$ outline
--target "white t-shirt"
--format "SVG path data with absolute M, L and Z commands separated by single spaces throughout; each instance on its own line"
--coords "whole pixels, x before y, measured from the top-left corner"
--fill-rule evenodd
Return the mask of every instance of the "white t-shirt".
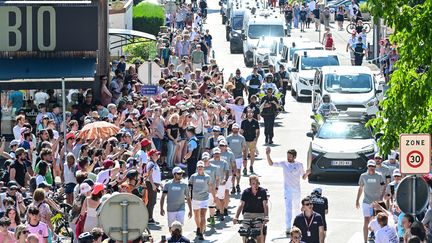
M 308 4 L 309 8 L 311 12 L 315 10 L 316 6 L 316 5 L 315 1 L 310 1 Z
M 395 228 L 388 225 L 386 225 L 378 230 L 376 233 L 375 239 L 375 243 L 398 243 L 399 241 Z
M 146 169 L 148 173 L 151 169 L 153 169 L 152 176 L 153 182 L 156 183 L 160 184 L 161 182 L 161 172 L 159 166 L 155 163 L 151 161 L 147 164 L 147 165 Z
M 300 192 L 301 190 L 300 184 L 300 180 L 305 173 L 304 168 L 302 163 L 295 161 L 292 163 L 285 161 L 280 161 L 282 162 L 277 162 L 273 163 L 273 166 L 277 167 L 281 167 L 283 169 L 284 179 L 284 188 L 285 196 L 289 195 L 291 191 L 292 192 Z
M 37 175 L 35 179 L 36 179 L 36 187 L 38 187 L 42 182 L 46 182 L 46 181 L 45 177 L 41 175 Z
M 37 106 L 42 103 L 44 103 L 49 99 L 49 95 L 47 93 L 40 91 L 36 93 L 35 92 L 34 99 L 34 104 Z
M 235 119 L 236 123 L 240 126 L 242 121 L 242 119 L 241 117 L 243 113 L 244 107 L 245 106 L 233 104 L 227 104 L 228 107 L 234 111 Z
M 375 217 L 374 219 L 372 219 L 369 223 L 368 227 L 375 233 L 381 228 Z

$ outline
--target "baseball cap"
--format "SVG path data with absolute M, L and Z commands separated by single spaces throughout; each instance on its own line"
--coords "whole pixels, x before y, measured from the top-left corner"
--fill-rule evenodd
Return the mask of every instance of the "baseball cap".
M 91 186 L 88 184 L 83 182 L 82 184 L 81 182 L 80 188 L 80 192 L 84 194 L 85 194 L 91 191 Z
M 208 152 L 204 152 L 202 155 L 202 159 L 210 159 L 211 157 L 209 153 Z
M 374 158 L 382 158 L 382 156 L 377 152 L 376 154 L 375 152 Z
M 222 151 L 218 148 L 216 147 L 214 148 L 213 149 L 213 154 L 220 154 L 221 152 Z
M 236 123 L 235 122 L 232 126 L 232 129 L 239 129 L 240 128 L 238 124 Z
M 170 228 L 171 232 L 176 231 L 174 230 L 179 230 L 181 233 L 182 229 L 182 225 L 179 221 L 175 221 L 171 224 Z
M 141 142 L 141 147 L 144 147 L 149 145 L 150 143 L 151 145 L 151 141 L 148 139 L 143 139 Z
M 201 160 L 197 162 L 197 167 L 204 167 L 205 165 L 205 163 Z
M 124 121 L 127 122 L 133 123 L 133 120 L 130 118 L 128 118 Z
M 178 167 L 174 167 L 172 170 L 172 174 L 183 173 L 185 172 L 182 168 Z
M 105 185 L 101 183 L 95 183 L 92 193 L 94 195 L 95 195 L 104 190 L 105 189 Z
M 225 140 L 225 137 L 223 135 L 219 135 L 221 136 L 218 136 L 217 141 L 220 142 L 221 140 Z
M 76 137 L 74 133 L 68 133 L 66 136 L 66 140 L 73 139 L 77 138 Z
M 394 170 L 392 175 L 395 176 L 401 176 L 400 170 L 398 169 L 396 169 Z
M 110 167 L 115 165 L 114 161 L 109 159 L 105 159 L 107 160 L 103 161 L 103 166 L 106 170 L 107 169 Z
M 369 160 L 367 163 L 368 168 L 370 166 L 374 166 L 375 167 L 376 166 L 376 162 L 373 160 Z
M 218 126 L 214 126 L 212 130 L 214 132 L 220 132 L 221 130 L 222 129 Z
M 148 156 L 152 156 L 154 154 L 158 154 L 159 156 L 160 152 L 159 151 L 155 149 L 151 149 L 147 154 Z
M 388 159 L 396 159 L 397 155 L 397 152 L 393 150 L 390 151 L 392 152 L 388 155 Z
M 10 143 L 9 147 L 16 146 L 14 145 L 19 145 L 20 144 L 19 140 L 12 140 Z
M 13 189 L 14 186 L 14 189 L 18 189 L 18 185 L 16 181 L 12 180 L 8 182 L 7 185 L 8 188 Z
M 219 142 L 219 146 L 227 146 L 226 140 L 222 140 L 220 141 Z

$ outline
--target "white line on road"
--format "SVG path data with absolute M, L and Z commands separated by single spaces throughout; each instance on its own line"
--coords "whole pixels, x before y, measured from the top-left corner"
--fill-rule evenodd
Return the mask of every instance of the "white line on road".
M 330 221 L 337 222 L 350 222 L 357 223 L 361 223 L 364 221 L 361 219 L 354 219 L 338 218 L 326 218 L 326 222 L 332 222 Z

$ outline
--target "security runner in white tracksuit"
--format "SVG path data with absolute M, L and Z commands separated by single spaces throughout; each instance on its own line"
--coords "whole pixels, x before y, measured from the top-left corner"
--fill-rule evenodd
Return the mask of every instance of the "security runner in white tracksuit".
M 300 214 L 301 196 L 300 182 L 300 178 L 306 179 L 310 173 L 310 170 L 305 171 L 302 163 L 295 161 L 296 156 L 297 152 L 293 149 L 288 150 L 287 155 L 287 161 L 273 162 L 270 156 L 271 151 L 270 147 L 267 147 L 266 152 L 268 162 L 270 166 L 282 167 L 284 176 L 284 188 L 285 208 L 285 212 L 286 234 L 289 235 L 291 229 L 293 216 Z

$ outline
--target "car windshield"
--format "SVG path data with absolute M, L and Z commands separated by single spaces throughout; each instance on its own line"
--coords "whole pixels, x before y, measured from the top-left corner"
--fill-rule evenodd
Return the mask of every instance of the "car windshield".
M 324 66 L 338 66 L 339 64 L 339 62 L 337 56 L 333 56 L 315 57 L 303 56 L 302 58 L 301 65 L 301 69 L 304 70 L 311 70 L 316 68 L 320 68 Z
M 318 132 L 317 137 L 323 139 L 371 139 L 372 135 L 371 131 L 367 128 L 366 128 L 364 123 L 346 122 L 341 122 L 328 122 L 324 123 Z
M 241 30 L 243 27 L 243 17 L 234 17 L 233 19 L 232 28 L 235 30 Z
M 372 80 L 371 75 L 367 74 L 356 74 L 352 75 L 348 74 L 343 75 L 333 74 L 327 74 L 325 80 L 324 89 L 331 93 L 366 93 L 370 92 L 373 88 Z
M 262 37 L 262 36 L 269 37 L 284 37 L 284 30 L 283 25 L 249 25 L 248 37 L 252 39 L 256 39 Z
M 301 50 L 323 50 L 323 47 L 317 47 L 313 48 L 292 48 L 290 49 L 289 58 L 290 62 L 292 60 L 295 52 Z

